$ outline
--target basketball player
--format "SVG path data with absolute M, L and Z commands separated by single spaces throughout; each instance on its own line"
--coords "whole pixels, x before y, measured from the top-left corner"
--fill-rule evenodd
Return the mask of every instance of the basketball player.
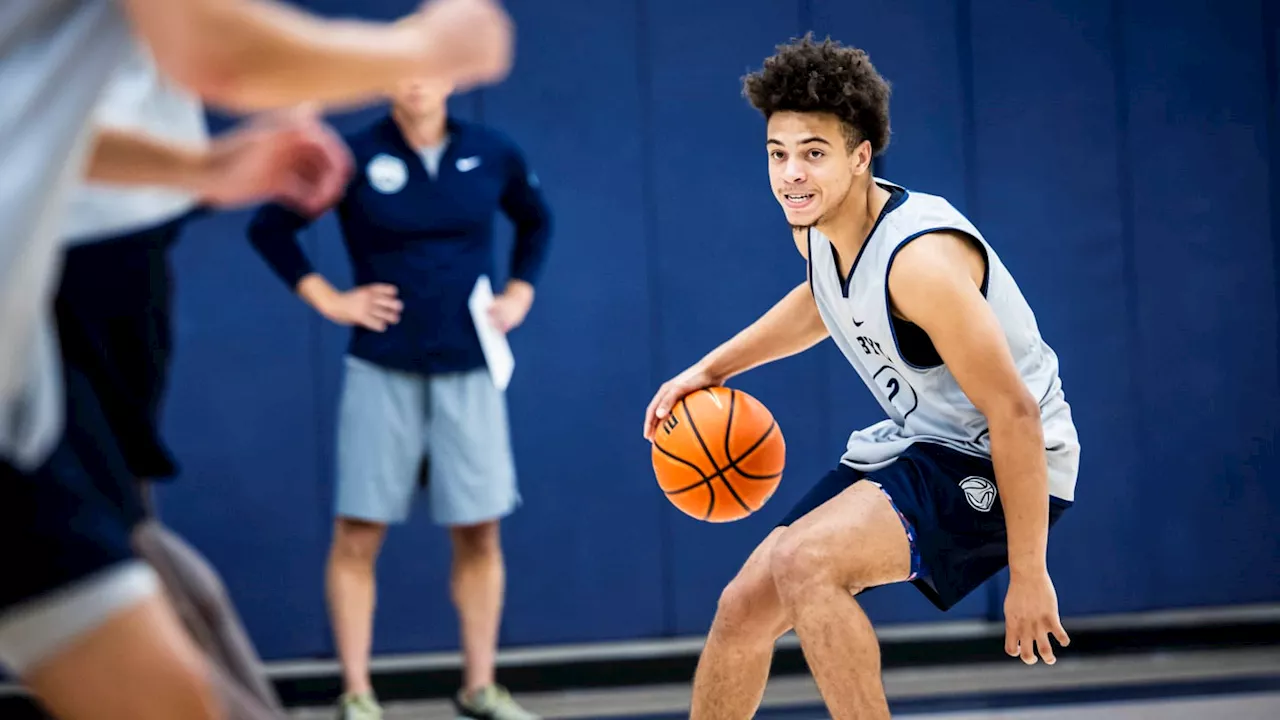
M 215 667 L 215 688 L 231 719 L 256 720 L 284 717 L 284 710 L 216 570 L 197 550 L 162 524 L 149 497 L 151 482 L 170 482 L 178 473 L 178 464 L 162 437 L 159 418 L 169 367 L 172 289 L 169 254 L 186 224 L 203 212 L 195 195 L 162 187 L 107 186 L 82 182 L 68 200 L 63 228 L 67 246 L 55 309 L 68 395 L 90 390 L 92 395 L 70 401 L 98 408 L 142 497 L 131 518 L 133 547 L 155 572 L 186 629 Z M 146 48 L 135 43 L 100 99 L 94 118 L 96 126 L 143 132 L 155 138 L 197 149 L 210 146 L 202 102 L 161 75 Z
M 549 244 L 552 217 L 537 181 L 516 145 L 495 129 L 449 116 L 447 105 L 451 83 L 408 81 L 396 90 L 389 112 L 346 136 L 360 170 L 335 209 L 358 288 L 340 292 L 310 265 L 297 236 L 313 219 L 277 205 L 264 206 L 249 225 L 249 239 L 283 283 L 327 319 L 353 328 L 345 363 L 337 432 L 336 520 L 327 571 L 327 590 L 332 626 L 345 677 L 339 712 L 345 720 L 378 720 L 382 711 L 372 690 L 369 669 L 376 592 L 375 567 L 388 526 L 408 521 L 419 488 L 425 484 L 433 522 L 448 528 L 453 550 L 450 589 L 461 633 L 463 685 L 453 699 L 461 716 L 481 720 L 533 720 L 494 676 L 506 574 L 498 526 L 520 503 L 504 394 L 493 383 L 467 303 L 479 276 L 494 277 L 493 220 L 501 212 L 513 222 L 515 234 L 508 281 L 490 309 L 492 323 L 504 333 L 520 325 L 529 311 Z
M 84 172 L 101 181 L 172 186 L 196 193 L 210 205 L 227 206 L 276 197 L 304 209 L 326 204 L 350 165 L 346 154 L 325 130 L 306 118 L 268 119 L 251 124 L 205 152 L 169 145 L 127 131 L 92 132 L 89 119 L 100 92 L 135 34 L 148 44 L 166 73 L 230 109 L 253 110 L 311 101 L 360 103 L 403 77 L 430 74 L 472 84 L 503 76 L 510 61 L 510 28 L 503 13 L 482 0 L 440 0 L 424 8 L 417 22 L 398 27 L 352 22 L 329 22 L 267 0 L 9 0 L 0 7 L 0 94 L 6 101 L 0 116 L 0 251 L 0 550 L 8 576 L 0 588 L 0 662 L 17 674 L 56 718 L 212 718 L 222 714 L 209 692 L 207 670 L 157 589 L 154 574 L 132 557 L 118 479 L 128 477 L 115 452 L 89 453 L 86 448 L 109 448 L 114 441 L 104 421 L 68 392 L 69 422 L 65 426 L 49 300 L 58 268 L 57 231 L 65 189 Z
M 766 153 L 772 187 L 808 267 L 808 277 L 757 321 L 661 387 L 646 410 L 644 433 L 648 439 L 679 397 L 772 361 L 805 351 L 830 335 L 889 418 L 852 434 L 836 468 L 819 480 L 754 551 L 722 595 L 695 675 L 692 718 L 751 718 L 766 686 L 774 640 L 794 628 L 832 718 L 889 718 L 876 635 L 854 596 L 873 587 L 910 581 L 941 610 L 947 610 L 1007 565 L 1012 573 L 1005 602 L 1006 652 L 1028 663 L 1056 662 L 1049 635 L 1067 644 L 1046 562 L 1047 531 L 1073 499 L 1079 447 L 1054 353 L 1041 338 L 1032 312 L 1007 269 L 976 227 L 945 200 L 873 177 L 870 164 L 889 142 L 889 88 L 863 51 L 806 37 L 780 49 L 744 81 L 746 98 L 767 118 Z

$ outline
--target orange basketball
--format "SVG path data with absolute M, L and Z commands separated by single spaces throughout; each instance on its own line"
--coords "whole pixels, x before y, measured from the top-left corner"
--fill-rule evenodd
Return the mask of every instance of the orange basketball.
M 771 497 L 779 484 L 785 463 L 785 443 L 782 433 L 770 411 L 754 397 L 742 391 L 717 386 L 696 391 L 679 400 L 657 428 L 652 445 L 652 462 L 659 486 L 673 505 L 693 518 L 716 523 L 740 520 L 760 509 Z

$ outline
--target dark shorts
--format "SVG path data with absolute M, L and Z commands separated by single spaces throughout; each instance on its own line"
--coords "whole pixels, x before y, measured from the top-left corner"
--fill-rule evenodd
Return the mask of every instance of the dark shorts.
M 135 479 L 164 478 L 176 474 L 176 464 L 160 438 L 158 416 L 170 356 L 171 288 L 167 252 L 189 215 L 153 228 L 67 249 L 55 306 L 62 360 L 66 422 L 64 433 L 48 460 L 36 470 L 24 473 L 0 461 L 0 567 L 7 568 L 6 581 L 0 584 L 0 611 L 35 599 L 135 557 L 130 538 L 133 528 L 147 515 Z
M 912 583 L 938 608 L 945 612 L 1007 566 L 1007 539 L 1004 516 L 994 483 L 994 470 L 990 460 L 962 453 L 937 444 L 917 442 L 886 468 L 865 473 L 842 464 L 827 474 L 797 502 L 777 525 L 788 526 L 863 478 L 878 484 L 895 506 L 912 543 Z M 1051 528 L 1071 503 L 1050 497 L 1049 520 Z
M 67 430 L 44 465 L 26 474 L 0 461 L 0 567 L 5 568 L 5 581 L 0 584 L 0 612 L 60 589 L 134 557 L 130 537 L 133 526 L 143 517 L 141 504 L 130 474 L 93 399 L 92 389 L 84 377 L 73 370 L 67 373 Z
M 130 470 L 136 477 L 161 480 L 171 478 L 179 472 L 177 463 L 161 437 L 159 416 L 171 355 L 171 310 L 172 290 L 168 252 L 189 215 L 152 228 L 68 248 L 55 306 L 64 363 L 82 372 L 94 387 L 102 412 L 113 431 Z

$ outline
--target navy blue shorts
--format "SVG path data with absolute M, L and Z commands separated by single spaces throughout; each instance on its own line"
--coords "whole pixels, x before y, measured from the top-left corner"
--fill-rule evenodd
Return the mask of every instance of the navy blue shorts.
M 132 473 L 139 478 L 162 480 L 176 476 L 179 466 L 161 437 L 159 418 L 171 354 L 171 312 L 172 290 L 168 251 L 191 214 L 155 227 L 68 248 L 55 308 L 64 363 L 82 372 L 94 387 L 97 400 Z
M 25 473 L 0 462 L 0 567 L 12 568 L 0 588 L 0 610 L 26 603 L 135 556 L 130 539 L 134 527 L 147 515 L 135 480 L 172 476 L 177 468 L 159 436 L 158 415 L 170 353 L 170 278 L 166 253 L 189 215 L 157 227 L 68 249 L 55 305 L 64 380 L 65 430 L 49 459 L 35 471 Z
M 777 525 L 786 527 L 864 478 L 878 484 L 896 508 L 912 543 L 912 576 L 909 580 L 938 608 L 945 612 L 1007 566 L 1007 537 L 1002 507 L 997 496 L 991 460 L 966 454 L 937 444 L 918 441 L 886 468 L 865 473 L 842 464 L 822 478 L 791 509 Z M 1071 503 L 1050 497 L 1049 520 L 1051 528 Z
M 143 516 L 143 508 L 129 472 L 93 396 L 92 387 L 83 375 L 70 368 L 66 373 L 66 430 L 45 464 L 28 474 L 0 461 L 0 566 L 6 569 L 5 581 L 0 584 L 0 611 L 34 600 L 135 556 L 129 539 L 134 526 Z

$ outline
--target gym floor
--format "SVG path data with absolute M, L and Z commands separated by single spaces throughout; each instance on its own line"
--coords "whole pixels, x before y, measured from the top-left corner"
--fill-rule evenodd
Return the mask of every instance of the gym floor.
M 1203 651 L 1179 651 L 1060 661 L 1056 667 L 1026 667 L 1014 662 L 966 664 L 955 668 L 889 669 L 884 674 L 894 716 L 922 720 L 1002 720 L 1016 717 L 1031 720 L 1181 720 L 1275 720 L 1280 717 L 1280 647 Z M 550 719 L 675 720 L 687 717 L 689 689 L 687 684 L 519 694 L 526 707 Z M 806 674 L 773 678 L 757 718 L 764 720 L 822 720 L 827 718 L 815 685 Z M 451 719 L 455 717 L 447 701 L 387 703 L 387 720 Z M 331 706 L 295 710 L 295 720 L 328 720 L 334 716 Z

